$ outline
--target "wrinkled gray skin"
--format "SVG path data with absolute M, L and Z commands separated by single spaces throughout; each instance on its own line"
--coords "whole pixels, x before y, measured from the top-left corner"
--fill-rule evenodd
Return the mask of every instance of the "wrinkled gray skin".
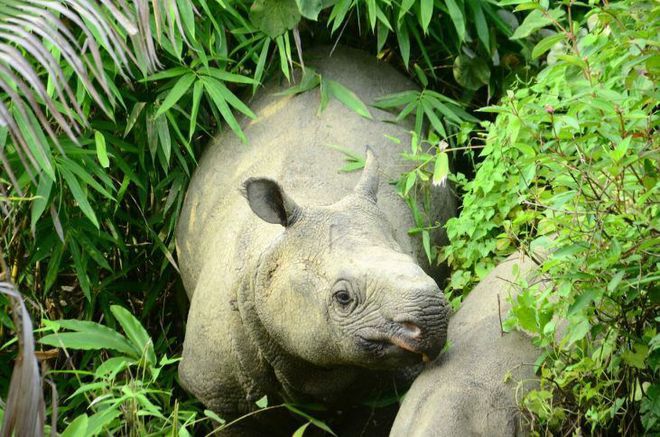
M 527 336 L 516 331 L 501 335 L 499 310 L 503 320 L 510 307 L 509 298 L 517 294 L 512 284 L 519 276 L 528 278 L 528 282 L 536 281 L 535 274 L 537 266 L 531 259 L 521 254 L 514 254 L 498 266 L 471 291 L 456 314 L 451 319 L 449 326 L 449 348 L 417 378 L 406 395 L 393 425 L 390 437 L 464 437 L 475 436 L 506 437 L 526 435 L 528 430 L 517 403 L 527 391 L 536 385 L 537 379 L 534 374 L 534 364 L 540 353 Z
M 440 289 L 418 264 L 424 257 L 420 246 L 406 234 L 413 223 L 409 209 L 388 183 L 408 167 L 398 156 L 410 146 L 407 129 L 379 121 L 393 116 L 371 108 L 374 120 L 365 120 L 332 100 L 323 115 L 317 116 L 318 90 L 293 97 L 274 96 L 272 86 L 250 103 L 259 117 L 256 122 L 242 123 L 250 145 L 241 145 L 232 134 L 223 135 L 207 150 L 191 182 L 177 229 L 177 250 L 182 277 L 191 302 L 182 359 L 179 369 L 181 384 L 207 406 L 229 418 L 254 410 L 254 401 L 267 394 L 272 404 L 278 400 L 337 402 L 354 401 L 402 375 L 414 375 L 420 368 L 424 354 L 433 359 L 445 344 L 448 309 Z M 326 54 L 315 64 L 320 72 L 352 89 L 368 104 L 377 97 L 413 87 L 392 69 L 357 51 L 341 49 L 329 60 Z M 366 143 L 374 145 L 363 173 L 338 173 L 345 163 L 343 154 L 328 147 L 334 143 L 364 156 Z M 434 197 L 439 220 L 446 220 L 456 210 L 449 189 L 440 187 Z M 385 134 L 401 139 L 400 145 L 385 138 Z

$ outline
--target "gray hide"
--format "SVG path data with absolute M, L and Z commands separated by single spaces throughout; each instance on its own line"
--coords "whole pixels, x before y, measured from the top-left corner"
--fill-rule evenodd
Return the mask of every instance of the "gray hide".
M 210 408 L 231 417 L 254 409 L 254 401 L 266 394 L 272 399 L 342 402 L 372 392 L 374 387 L 401 374 L 415 372 L 425 355 L 433 359 L 445 342 L 448 310 L 437 284 L 418 266 L 425 259 L 418 242 L 411 240 L 406 231 L 414 225 L 408 208 L 389 183 L 410 166 L 399 157 L 410 146 L 409 129 L 380 121 L 394 118 L 390 114 L 371 108 L 374 120 L 366 120 L 332 100 L 322 116 L 316 116 L 319 100 L 318 89 L 295 97 L 273 95 L 278 88 L 270 86 L 250 103 L 259 119 L 242 123 L 250 145 L 243 145 L 231 132 L 220 136 L 206 152 L 190 184 L 177 230 L 177 249 L 182 278 L 191 303 L 179 376 L 184 387 Z M 341 49 L 328 59 L 327 52 L 314 64 L 323 75 L 352 89 L 367 104 L 377 97 L 412 88 L 412 84 L 388 66 L 358 51 Z M 377 160 L 371 157 L 364 172 L 338 173 L 346 157 L 328 145 L 340 145 L 364 156 L 366 144 L 371 144 Z M 455 212 L 454 203 L 448 188 L 439 188 L 435 196 L 439 219 L 444 221 Z M 386 135 L 399 138 L 400 145 L 387 139 Z
M 474 436 L 507 437 L 527 434 L 517 403 L 528 390 L 536 385 L 533 367 L 541 351 L 534 347 L 527 336 L 519 332 L 501 334 L 498 310 L 504 319 L 510 307 L 509 298 L 517 293 L 512 283 L 519 277 L 527 278 L 530 283 L 534 280 L 537 265 L 529 258 L 521 254 L 514 254 L 498 266 L 471 291 L 456 314 L 451 318 L 449 326 L 449 347 L 438 359 L 417 378 L 406 395 L 393 425 L 390 437 L 465 437 Z M 500 298 L 500 304 L 498 309 L 498 294 Z

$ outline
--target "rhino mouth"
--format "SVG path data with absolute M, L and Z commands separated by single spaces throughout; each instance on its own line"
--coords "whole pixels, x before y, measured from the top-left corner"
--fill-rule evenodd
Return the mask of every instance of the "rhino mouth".
M 399 357 L 404 360 L 413 362 L 421 360 L 425 363 L 432 361 L 440 352 L 441 346 L 436 348 L 425 346 L 422 342 L 411 339 L 404 335 L 391 335 L 379 334 L 381 335 L 363 336 L 359 336 L 359 343 L 362 349 L 377 356 L 382 358 L 392 356 L 392 358 Z

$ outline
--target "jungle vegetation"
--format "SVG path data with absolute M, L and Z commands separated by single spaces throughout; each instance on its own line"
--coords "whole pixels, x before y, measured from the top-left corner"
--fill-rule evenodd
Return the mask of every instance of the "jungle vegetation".
M 184 393 L 175 381 L 188 304 L 178 276 L 173 234 L 187 184 L 206 143 L 224 129 L 244 139 L 239 120 L 256 117 L 246 102 L 268 80 L 290 83 L 298 93 L 322 84 L 324 79 L 302 65 L 306 49 L 319 44 L 343 44 L 364 49 L 411 77 L 420 88 L 381 98 L 375 105 L 415 122 L 409 158 L 418 166 L 401 177 L 398 187 L 411 206 L 418 226 L 409 231 L 421 238 L 430 261 L 448 263 L 452 275 L 443 286 L 454 305 L 503 258 L 516 251 L 549 253 L 541 268 L 553 285 L 544 289 L 519 281 L 522 291 L 504 328 L 525 330 L 544 351 L 536 365 L 541 385 L 519 401 L 536 435 L 636 435 L 660 433 L 660 312 L 660 205 L 657 77 L 660 70 L 660 4 L 651 0 L 253 0 L 4 0 L 0 5 L 0 415 L 4 433 L 39 435 L 57 431 L 65 436 L 120 435 L 203 435 L 228 423 Z M 434 246 L 422 204 L 429 187 L 449 179 L 463 200 L 459 216 L 448 223 L 449 246 Z M 325 85 L 325 99 L 335 98 L 359 113 L 367 107 L 341 84 Z M 296 433 L 301 436 L 308 427 L 328 428 L 310 414 L 290 407 L 309 421 Z M 40 414 L 21 415 L 27 407 Z

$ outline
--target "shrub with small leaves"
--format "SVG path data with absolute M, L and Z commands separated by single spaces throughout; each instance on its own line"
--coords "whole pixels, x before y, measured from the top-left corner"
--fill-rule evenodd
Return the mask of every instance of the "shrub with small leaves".
M 537 58 L 549 51 L 546 66 L 533 81 L 509 92 L 499 105 L 482 109 L 497 114 L 495 122 L 486 124 L 488 135 L 475 179 L 465 185 L 466 192 L 461 215 L 446 226 L 451 243 L 443 255 L 455 269 L 449 285 L 454 290 L 468 289 L 504 256 L 520 248 L 532 254 L 540 250 L 548 254 L 540 269 L 554 285 L 544 289 L 525 283 L 505 327 L 528 331 L 545 352 L 537 364 L 542 384 L 524 398 L 523 405 L 539 434 L 546 432 L 636 435 L 660 431 L 660 336 L 657 329 L 660 318 L 660 205 L 657 77 L 660 69 L 658 4 L 648 1 L 621 1 L 595 7 L 579 21 L 570 5 L 552 10 L 535 3 L 529 16 L 536 25 L 529 33 L 549 25 L 556 29 L 538 43 L 532 52 Z

